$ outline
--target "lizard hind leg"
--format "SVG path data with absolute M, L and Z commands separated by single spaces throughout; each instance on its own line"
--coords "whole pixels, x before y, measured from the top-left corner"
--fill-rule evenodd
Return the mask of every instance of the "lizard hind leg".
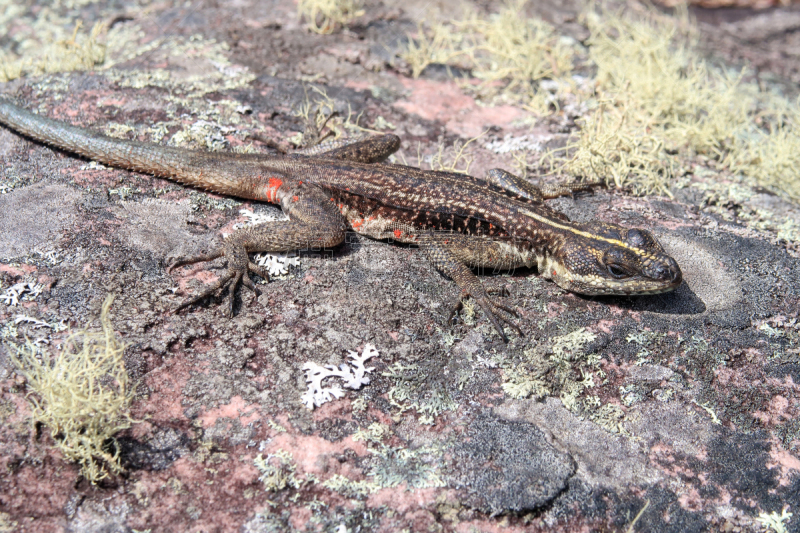
M 269 274 L 251 261 L 248 254 L 252 252 L 283 252 L 308 249 L 322 249 L 338 245 L 344 240 L 346 222 L 335 203 L 329 201 L 329 195 L 316 188 L 298 186 L 288 191 L 281 200 L 281 206 L 291 220 L 264 223 L 239 229 L 225 239 L 223 245 L 210 253 L 178 260 L 169 267 L 168 271 L 182 265 L 212 260 L 224 256 L 227 263 L 227 269 L 218 280 L 198 294 L 181 303 L 176 311 L 194 304 L 219 291 L 226 291 L 226 313 L 232 317 L 236 290 L 240 284 L 258 294 L 258 290 L 250 277 L 251 272 L 269 280 Z
M 236 249 L 242 247 L 241 243 L 229 238 L 225 243 L 225 245 L 210 253 L 189 257 L 181 258 L 172 263 L 167 269 L 168 274 L 175 268 L 185 265 L 209 261 L 225 256 L 228 260 L 228 267 L 226 271 L 218 280 L 196 295 L 185 300 L 176 307 L 173 312 L 176 313 L 182 309 L 190 306 L 220 291 L 225 291 L 226 308 L 228 318 L 234 315 L 234 301 L 236 288 L 241 284 L 251 290 L 257 297 L 261 293 L 249 276 L 250 271 L 268 280 L 268 273 L 248 260 L 246 249 L 244 253 L 244 261 L 236 259 L 242 254 Z

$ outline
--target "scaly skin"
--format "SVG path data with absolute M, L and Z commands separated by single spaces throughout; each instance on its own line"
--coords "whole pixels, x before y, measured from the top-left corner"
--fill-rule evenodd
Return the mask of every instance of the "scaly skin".
M 180 305 L 188 306 L 219 290 L 228 290 L 229 314 L 233 311 L 233 293 L 240 282 L 256 291 L 248 272 L 267 275 L 248 259 L 249 252 L 279 252 L 316 247 L 331 247 L 341 243 L 348 229 L 375 238 L 417 243 L 438 268 L 455 280 L 465 294 L 475 298 L 505 340 L 501 321 L 520 331 L 501 311 L 513 314 L 512 310 L 491 300 L 469 267 L 481 266 L 502 269 L 536 266 L 540 274 L 568 290 L 587 295 L 663 293 L 681 284 L 681 269 L 648 231 L 599 222 L 576 224 L 544 204 L 544 200 L 590 188 L 585 184 L 540 189 L 498 168 L 482 179 L 455 173 L 422 170 L 412 167 L 381 163 L 400 146 L 397 136 L 386 135 L 310 155 L 274 155 L 201 152 L 117 139 L 39 116 L 0 98 L 0 123 L 32 139 L 111 166 L 152 174 L 216 193 L 279 204 L 291 220 L 244 228 L 228 237 L 222 247 L 206 255 L 180 260 L 170 267 L 226 256 L 227 272 L 207 290 Z

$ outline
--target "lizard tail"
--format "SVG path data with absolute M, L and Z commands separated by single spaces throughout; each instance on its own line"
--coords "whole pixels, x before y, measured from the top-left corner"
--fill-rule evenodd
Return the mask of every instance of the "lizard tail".
M 12 103 L 6 99 L 0 97 L 0 123 L 32 139 L 116 168 L 122 168 L 172 179 L 184 184 L 224 194 L 242 194 L 242 183 L 223 172 L 210 171 L 206 153 L 135 141 L 111 138 L 98 132 L 81 128 L 35 114 Z M 230 154 L 214 154 L 217 159 L 226 159 Z

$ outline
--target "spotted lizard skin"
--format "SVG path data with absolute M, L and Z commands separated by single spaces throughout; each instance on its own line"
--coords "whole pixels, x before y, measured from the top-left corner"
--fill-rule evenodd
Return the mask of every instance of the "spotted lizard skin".
M 484 179 L 457 173 L 426 170 L 383 162 L 400 144 L 395 135 L 384 135 L 327 150 L 318 149 L 308 154 L 275 155 L 204 152 L 111 138 L 97 132 L 48 119 L 0 98 L 0 123 L 32 139 L 110 166 L 165 177 L 185 185 L 236 197 L 279 204 L 290 219 L 244 228 L 230 235 L 218 249 L 203 255 L 179 260 L 168 268 L 225 256 L 228 270 L 213 285 L 182 303 L 179 309 L 193 304 L 220 290 L 228 290 L 228 315 L 233 313 L 234 290 L 240 283 L 257 292 L 249 274 L 268 275 L 248 258 L 250 252 L 281 252 L 339 245 L 349 230 L 371 237 L 418 245 L 438 269 L 452 278 L 466 295 L 473 297 L 505 340 L 504 324 L 520 332 L 510 317 L 515 311 L 491 299 L 470 267 L 509 269 L 535 266 L 540 274 L 567 290 L 588 295 L 661 293 L 672 290 L 681 283 L 681 269 L 649 232 L 597 221 L 577 224 L 545 204 L 544 200 L 589 188 L 580 184 L 540 188 L 500 169 L 491 170 Z

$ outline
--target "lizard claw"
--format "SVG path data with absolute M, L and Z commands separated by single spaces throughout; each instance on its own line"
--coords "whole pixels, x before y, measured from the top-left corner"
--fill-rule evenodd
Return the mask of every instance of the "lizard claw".
M 199 293 L 185 300 L 174 309 L 173 314 L 219 292 L 225 292 L 225 305 L 227 317 L 232 317 L 234 313 L 235 290 L 240 284 L 249 289 L 258 297 L 261 293 L 249 275 L 250 271 L 269 281 L 269 274 L 264 269 L 249 261 L 244 265 L 229 259 L 229 266 L 226 272 L 216 281 Z M 237 254 L 226 253 L 226 249 L 223 247 L 211 253 L 177 260 L 166 269 L 168 273 L 178 266 L 213 260 L 224 255 L 229 258 L 236 257 Z M 248 257 L 245 251 L 244 258 Z
M 473 297 L 484 311 L 487 316 L 506 344 L 509 340 L 503 329 L 501 322 L 511 328 L 520 337 L 524 336 L 521 330 L 514 321 L 504 316 L 500 311 L 502 311 L 514 317 L 519 317 L 518 313 L 513 309 L 503 304 L 491 300 L 486 293 L 477 295 L 474 295 L 466 291 L 463 291 L 458 301 L 452 309 L 448 318 L 448 324 L 452 321 L 455 315 L 463 306 L 463 299 L 467 296 Z

